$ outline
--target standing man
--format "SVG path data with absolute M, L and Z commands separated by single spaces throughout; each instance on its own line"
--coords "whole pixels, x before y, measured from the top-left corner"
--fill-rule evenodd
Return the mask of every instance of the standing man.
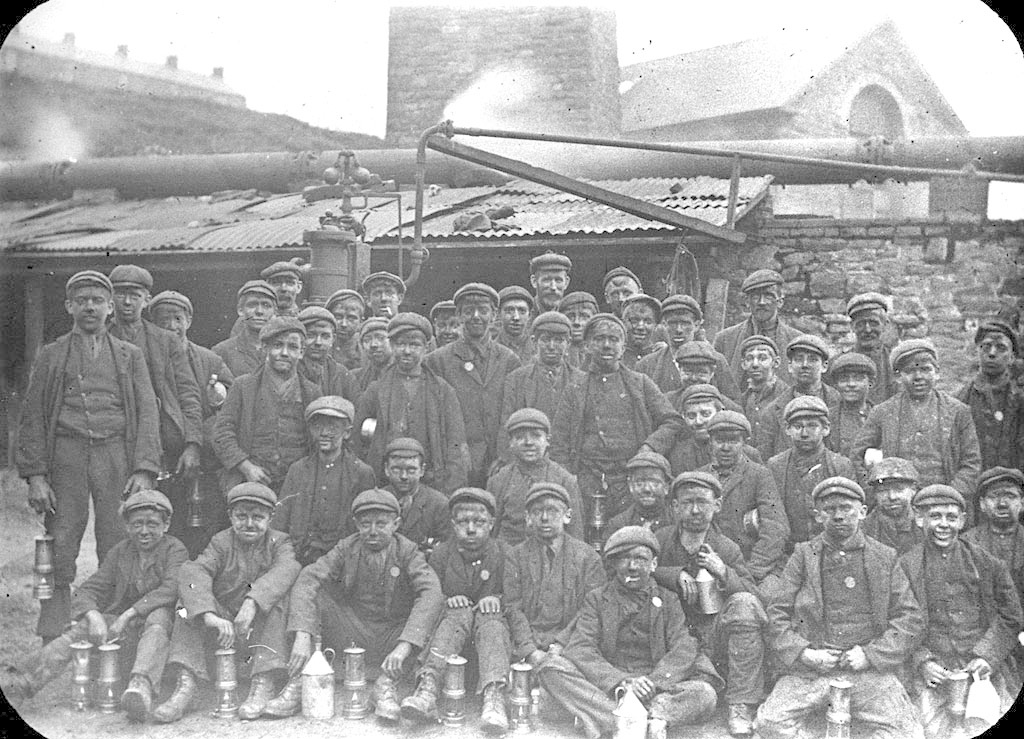
M 361 291 L 366 301 L 371 316 L 389 320 L 397 314 L 400 306 L 404 300 L 406 289 L 404 281 L 398 276 L 388 272 L 381 271 L 369 275 L 361 282 Z
M 320 386 L 324 394 L 341 396 L 352 402 L 356 401 L 355 382 L 351 373 L 332 356 L 337 320 L 329 310 L 316 306 L 308 306 L 299 312 L 297 317 L 306 330 L 305 352 L 299 364 L 299 372 L 310 381 Z
M 779 348 L 771 338 L 755 334 L 743 340 L 739 346 L 742 374 L 739 381 L 743 389 L 739 401 L 742 411 L 751 423 L 753 440 L 759 438 L 763 432 L 761 428 L 761 419 L 769 404 L 779 396 L 789 391 L 789 386 L 776 375 L 781 363 Z
M 90 498 L 94 509 L 98 561 L 103 562 L 109 550 L 126 535 L 117 510 L 123 496 L 144 489 L 152 489 L 160 464 L 159 418 L 155 396 L 142 352 L 131 343 L 114 338 L 106 329 L 106 319 L 114 309 L 112 284 L 104 274 L 94 271 L 78 272 L 67 281 L 65 308 L 75 323 L 71 331 L 41 349 L 32 369 L 21 411 L 16 462 L 19 475 L 28 481 L 28 504 L 44 518 L 45 531 L 54 537 L 54 597 L 41 601 L 37 632 L 46 642 L 60 635 L 70 620 L 70 584 L 75 580 L 76 560 L 89 517 Z
M 534 297 L 524 288 L 513 285 L 504 288 L 498 292 L 498 306 L 500 326 L 496 341 L 514 352 L 522 364 L 530 363 L 534 357 L 534 345 L 529 331 Z
M 888 358 L 893 347 L 883 339 L 889 324 L 888 312 L 889 308 L 888 300 L 882 294 L 870 292 L 853 296 L 847 303 L 846 311 L 851 320 L 852 326 L 856 339 L 853 351 L 866 356 L 874 363 L 876 370 L 876 380 L 871 389 L 869 398 L 873 404 L 881 403 L 894 395 L 898 388 L 898 383 L 893 375 Z
M 350 371 L 359 368 L 361 356 L 359 338 L 359 331 L 366 313 L 366 303 L 361 294 L 355 290 L 344 288 L 331 293 L 324 307 L 334 315 L 336 322 L 335 340 L 332 350 L 332 355 L 336 361 Z
M 535 314 L 557 310 L 569 285 L 572 262 L 567 256 L 549 251 L 531 259 L 530 264 L 531 275 L 530 282 L 535 292 L 533 303 Z
M 857 352 L 847 352 L 836 357 L 829 369 L 830 382 L 837 390 L 841 401 L 836 405 L 830 405 L 831 431 L 828 444 L 830 448 L 848 457 L 852 457 L 852 449 L 869 412 L 874 405 L 870 398 L 872 388 L 875 383 L 877 374 L 875 365 L 870 358 Z
M 675 408 L 681 408 L 681 400 L 687 389 L 699 384 L 710 384 L 719 391 L 723 405 L 730 410 L 740 411 L 740 405 L 725 393 L 723 387 L 736 387 L 729 376 L 731 374 L 727 366 L 723 367 L 718 361 L 721 356 L 713 348 L 709 342 L 702 340 L 691 340 L 674 349 L 674 361 L 677 369 L 678 385 L 676 389 L 665 393 Z M 725 369 L 726 375 L 725 381 L 721 381 L 718 375 L 719 368 Z
M 237 334 L 213 346 L 212 350 L 222 358 L 235 377 L 257 371 L 263 365 L 265 357 L 262 352 L 259 336 L 261 330 L 276 314 L 276 295 L 270 284 L 262 280 L 247 281 L 237 292 L 237 312 L 242 328 Z
M 276 295 L 278 315 L 297 317 L 299 312 L 298 297 L 302 290 L 303 286 L 302 278 L 303 268 L 298 265 L 296 260 L 290 261 L 279 261 L 262 270 L 260 274 L 261 278 L 271 285 Z
M 567 294 L 559 303 L 558 310 L 568 318 L 571 326 L 570 335 L 570 344 L 568 349 L 567 358 L 570 365 L 585 371 L 588 359 L 585 352 L 585 343 L 583 337 L 583 330 L 590 318 L 599 312 L 598 304 L 594 296 L 586 292 L 579 291 Z
M 621 318 L 623 305 L 629 297 L 642 293 L 641 285 L 637 275 L 627 268 L 621 266 L 614 268 L 606 273 L 603 280 L 603 291 L 606 304 L 610 312 Z

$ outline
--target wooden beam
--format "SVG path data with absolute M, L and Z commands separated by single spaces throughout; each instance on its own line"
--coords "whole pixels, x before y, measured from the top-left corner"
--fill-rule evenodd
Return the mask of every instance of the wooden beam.
M 736 215 L 741 171 L 741 160 L 739 155 L 733 156 L 728 200 L 726 224 L 728 228 L 735 228 Z

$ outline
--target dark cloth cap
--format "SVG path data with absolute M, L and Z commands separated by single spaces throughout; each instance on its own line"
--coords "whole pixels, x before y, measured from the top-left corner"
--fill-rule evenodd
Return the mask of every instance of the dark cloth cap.
M 530 260 L 530 269 L 532 274 L 544 269 L 563 269 L 570 272 L 572 265 L 572 261 L 567 256 L 550 251 L 535 257 Z
M 703 340 L 692 340 L 682 344 L 679 348 L 675 350 L 674 358 L 677 363 L 692 362 L 699 362 L 716 364 L 718 356 L 711 343 Z
M 372 488 L 360 492 L 353 501 L 351 508 L 353 517 L 369 511 L 383 511 L 392 513 L 399 516 L 402 512 L 397 498 L 390 492 L 379 488 Z
M 229 509 L 236 504 L 244 502 L 256 503 L 273 509 L 278 501 L 276 494 L 270 487 L 258 482 L 243 482 L 230 489 L 226 496 L 226 504 Z
M 606 287 L 613 278 L 623 276 L 631 278 L 641 288 L 641 283 L 636 274 L 627 268 L 622 266 L 620 266 L 612 269 L 606 273 L 603 279 L 602 286 Z
M 918 354 L 923 353 L 929 354 L 933 362 L 937 362 L 937 351 L 933 343 L 927 339 L 908 339 L 899 342 L 890 352 L 890 365 L 893 370 L 897 370 L 901 364 Z
M 525 499 L 525 506 L 527 509 L 536 501 L 545 497 L 554 497 L 558 499 L 568 507 L 571 507 L 571 501 L 568 491 L 561 485 L 554 482 L 542 481 L 531 484 Z
M 807 351 L 815 353 L 821 357 L 823 361 L 827 361 L 830 355 L 829 348 L 825 341 L 821 338 L 813 334 L 808 334 L 804 333 L 796 337 L 789 342 L 786 349 L 786 356 L 788 357 L 796 351 Z
M 1009 338 L 1014 354 L 1019 356 L 1019 340 L 1017 334 L 1010 324 L 1000 319 L 992 318 L 994 319 L 987 319 L 981 323 L 975 333 L 974 342 L 977 345 L 981 343 L 986 333 L 995 332 L 1001 333 L 1005 335 Z
M 983 494 L 988 488 L 995 487 L 998 482 L 1008 481 L 1020 489 L 1024 490 L 1024 473 L 1017 469 L 1000 466 L 996 466 L 984 471 L 980 476 L 978 482 L 978 487 L 979 495 Z
M 720 482 L 716 476 L 709 472 L 698 470 L 686 471 L 676 476 L 672 482 L 670 493 L 671 497 L 675 498 L 679 490 L 685 487 L 700 487 L 711 490 L 716 497 L 720 497 L 722 493 L 722 487 Z
M 745 278 L 741 285 L 741 291 L 744 293 L 769 287 L 777 286 L 781 286 L 784 281 L 780 273 L 776 271 L 768 269 L 760 269 L 752 273 Z
M 734 431 L 738 430 L 744 433 L 748 438 L 752 432 L 751 424 L 746 416 L 739 412 L 731 410 L 719 410 L 710 420 L 707 427 L 708 434 L 712 434 L 718 431 Z
M 662 318 L 670 313 L 680 311 L 686 311 L 691 313 L 699 320 L 703 320 L 703 311 L 697 299 L 692 296 L 684 294 L 674 294 L 665 298 L 661 305 L 661 314 Z
M 397 289 L 399 293 L 404 293 L 406 289 L 404 281 L 398 276 L 392 273 L 384 271 L 379 271 L 369 275 L 361 281 L 361 290 L 366 294 L 371 283 L 378 281 L 383 281 L 393 284 Z
M 297 316 L 298 320 L 305 326 L 320 321 L 325 321 L 329 323 L 336 329 L 337 327 L 337 320 L 331 312 L 324 307 L 316 306 L 308 306 L 299 311 Z
M 133 264 L 127 265 L 119 265 L 114 267 L 109 276 L 111 284 L 115 286 L 123 285 L 130 286 L 141 287 L 147 290 L 151 290 L 153 285 L 153 279 L 151 273 L 144 268 Z
M 530 407 L 517 409 L 509 416 L 505 423 L 506 431 L 510 434 L 514 431 L 521 428 L 531 428 L 540 429 L 546 432 L 550 433 L 551 428 L 550 419 L 543 411 Z
M 953 487 L 945 484 L 934 484 L 926 486 L 915 493 L 912 499 L 912 504 L 915 508 L 919 508 L 934 505 L 943 505 L 952 504 L 957 505 L 966 511 L 966 503 L 961 493 Z
M 456 307 L 454 301 L 450 300 L 443 300 L 434 304 L 430 311 L 430 320 L 432 321 L 436 320 L 438 314 L 445 313 L 456 314 Z
M 611 313 L 597 313 L 590 318 L 585 325 L 583 331 L 583 338 L 587 339 L 592 331 L 596 329 L 599 324 L 605 322 L 610 322 L 616 325 L 622 333 L 623 338 L 625 338 L 626 332 L 625 325 L 619 317 Z
M 257 294 L 268 298 L 275 302 L 276 305 L 277 296 L 272 286 L 264 280 L 250 280 L 243 284 L 241 288 L 237 291 L 237 298 L 240 299 L 246 294 Z
M 278 261 L 263 269 L 260 273 L 261 278 L 268 281 L 275 276 L 283 274 L 292 274 L 296 279 L 301 280 L 303 272 L 303 268 L 296 263 L 291 261 Z
M 556 311 L 548 311 L 538 315 L 533 321 L 531 325 L 531 333 L 535 334 L 540 331 L 546 331 L 555 333 L 568 335 L 571 331 L 571 324 L 569 320 L 563 313 Z
M 849 300 L 846 307 L 846 314 L 852 318 L 858 313 L 878 310 L 887 313 L 889 309 L 889 305 L 887 299 L 879 293 L 875 292 L 867 292 L 853 296 Z
M 362 339 L 368 332 L 376 330 L 387 331 L 389 322 L 388 320 L 380 317 L 370 317 L 361 324 L 359 331 L 359 338 Z
M 591 293 L 583 291 L 575 291 L 565 295 L 558 304 L 558 310 L 562 312 L 566 311 L 571 307 L 579 305 L 592 305 L 595 311 L 599 308 L 596 298 Z
M 167 497 L 159 491 L 151 489 L 139 489 L 120 504 L 119 512 L 122 519 L 135 510 L 149 508 L 164 512 L 169 517 L 173 515 L 173 506 Z
M 422 444 L 414 438 L 408 437 L 398 437 L 389 442 L 386 446 L 384 452 L 385 460 L 391 456 L 406 457 L 418 456 L 425 460 L 426 456 L 425 450 Z
M 182 293 L 175 291 L 167 290 L 159 293 L 151 299 L 148 305 L 148 309 L 151 315 L 152 315 L 156 307 L 163 304 L 176 306 L 184 310 L 191 316 L 194 314 L 193 305 L 190 299 Z
M 873 360 L 866 355 L 856 352 L 851 351 L 840 355 L 833 360 L 829 368 L 829 373 L 831 377 L 838 377 L 844 372 L 859 372 L 867 374 L 872 378 L 877 377 L 877 368 Z
M 798 418 L 810 416 L 829 418 L 829 411 L 827 405 L 824 400 L 816 396 L 800 396 L 793 399 L 786 404 L 783 413 L 784 420 L 788 423 Z
M 354 405 L 344 397 L 333 395 L 327 395 L 313 400 L 307 406 L 303 415 L 308 422 L 314 415 L 322 415 L 339 418 L 343 418 L 352 421 L 355 417 Z
M 343 288 L 336 291 L 330 295 L 325 304 L 325 308 L 329 309 L 336 303 L 349 299 L 353 299 L 357 300 L 365 313 L 366 305 L 365 300 L 362 294 L 355 290 L 347 288 Z
M 518 285 L 513 285 L 505 287 L 498 291 L 498 303 L 499 307 L 509 300 L 517 299 L 527 302 L 532 310 L 534 298 L 533 294 L 523 287 Z
M 903 480 L 914 483 L 919 481 L 919 473 L 911 461 L 898 457 L 886 457 L 870 466 L 867 481 L 873 485 L 881 485 L 891 480 Z
M 642 526 L 629 525 L 621 528 L 611 534 L 604 545 L 603 554 L 604 558 L 609 560 L 625 553 L 637 546 L 646 546 L 657 556 L 660 552 L 660 545 L 654 533 L 647 528 Z
M 626 311 L 631 305 L 642 304 L 647 305 L 652 309 L 656 321 L 660 319 L 661 307 L 661 303 L 655 298 L 649 295 L 643 293 L 639 293 L 629 297 L 621 303 L 621 310 L 624 315 Z
M 289 316 L 273 316 L 261 329 L 259 333 L 259 339 L 261 343 L 265 343 L 277 336 L 283 333 L 297 332 L 306 337 L 305 325 L 297 318 Z
M 763 335 L 753 335 L 744 339 L 739 345 L 740 357 L 748 350 L 754 347 L 765 346 L 772 350 L 776 357 L 780 355 L 779 349 L 777 343 L 770 337 Z
M 496 511 L 496 501 L 493 494 L 484 489 L 473 487 L 463 487 L 454 491 L 449 499 L 449 509 L 453 510 L 458 503 L 478 503 L 484 505 L 493 516 Z
M 494 306 L 498 306 L 499 298 L 497 291 L 492 287 L 484 283 L 476 282 L 471 282 L 461 286 L 453 295 L 453 302 L 457 305 L 463 298 L 470 297 L 483 297 L 489 299 Z
M 813 488 L 811 496 L 815 502 L 820 498 L 830 495 L 838 495 L 856 500 L 862 503 L 865 501 L 865 493 L 861 486 L 856 482 L 845 477 L 837 476 L 824 479 Z
M 687 403 L 699 402 L 716 401 L 720 404 L 724 404 L 723 396 L 718 388 L 712 384 L 702 383 L 696 383 L 685 388 L 679 395 L 679 407 L 684 407 Z
M 665 478 L 670 480 L 672 476 L 671 466 L 669 462 L 663 455 L 652 451 L 643 450 L 638 452 L 626 463 L 626 470 L 631 470 L 649 468 L 654 468 L 659 470 L 664 474 Z
M 90 286 L 97 286 L 106 289 L 109 293 L 113 294 L 113 287 L 109 278 L 101 272 L 93 270 L 84 270 L 76 273 L 67 280 L 65 288 L 66 295 L 70 295 L 71 291 L 79 287 Z
M 395 315 L 388 323 L 387 331 L 389 338 L 393 338 L 402 333 L 412 330 L 417 330 L 423 333 L 427 341 L 433 337 L 433 327 L 430 321 L 426 318 L 416 313 L 408 312 L 403 312 Z

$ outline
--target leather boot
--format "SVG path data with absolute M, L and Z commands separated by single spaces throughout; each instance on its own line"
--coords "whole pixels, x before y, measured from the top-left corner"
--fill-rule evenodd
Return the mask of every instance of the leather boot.
M 508 730 L 509 725 L 504 698 L 504 686 L 495 682 L 485 687 L 483 697 L 483 706 L 481 714 L 481 720 L 484 729 L 492 733 L 501 733 Z
M 244 702 L 239 706 L 238 715 L 241 720 L 254 720 L 261 716 L 269 701 L 274 695 L 275 687 L 272 679 L 267 673 L 260 673 L 252 676 L 249 692 Z
M 121 705 L 129 720 L 135 722 L 145 722 L 149 715 L 152 705 L 152 689 L 149 679 L 144 675 L 131 674 L 127 688 L 121 696 Z
M 190 706 L 196 690 L 195 675 L 186 668 L 182 667 L 180 671 L 175 689 L 170 698 L 153 711 L 153 718 L 157 721 L 163 723 L 170 723 L 179 720 Z
M 374 686 L 375 715 L 381 720 L 391 723 L 398 722 L 400 715 L 401 709 L 397 699 L 397 691 L 394 681 L 382 674 L 377 679 Z
M 425 673 L 420 678 L 414 693 L 404 699 L 401 703 L 401 715 L 408 719 L 421 722 L 437 720 L 437 700 L 438 690 L 436 678 L 433 674 Z
M 301 676 L 295 676 L 287 681 L 284 687 L 277 696 L 271 699 L 263 710 L 263 715 L 276 718 L 282 718 L 294 716 L 301 710 L 302 692 Z

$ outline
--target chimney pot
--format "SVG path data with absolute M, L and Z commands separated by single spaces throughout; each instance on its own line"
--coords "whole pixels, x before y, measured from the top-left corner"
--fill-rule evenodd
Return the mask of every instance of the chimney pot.
M 117 50 L 117 56 L 124 58 L 128 57 L 128 45 L 118 45 Z
M 69 47 L 75 47 L 75 34 L 70 32 L 65 32 L 62 44 Z
M 178 57 L 175 55 L 169 55 L 166 59 L 166 67 L 172 69 L 178 69 Z
M 213 69 L 212 76 L 216 79 L 223 80 L 224 74 L 224 67 L 214 67 Z

